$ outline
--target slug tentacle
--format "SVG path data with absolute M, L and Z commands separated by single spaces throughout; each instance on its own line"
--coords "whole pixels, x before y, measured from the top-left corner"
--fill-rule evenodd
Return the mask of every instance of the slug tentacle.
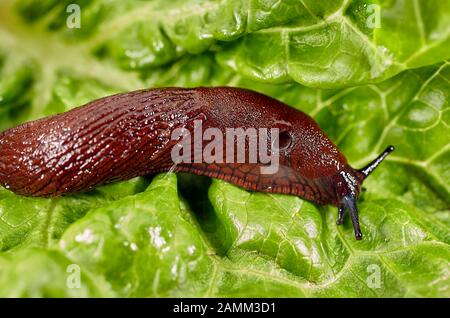
M 367 178 L 390 153 L 395 150 L 394 146 L 390 145 L 376 158 L 371 162 L 363 168 L 358 170 L 360 172 L 364 175 L 363 179 Z
M 342 197 L 342 201 L 344 205 L 349 212 L 352 222 L 356 239 L 361 241 L 362 237 L 362 233 L 360 228 L 358 210 L 356 204 L 356 198 L 353 194 L 349 194 L 349 195 Z
M 344 217 L 345 209 L 346 208 L 342 205 L 338 207 L 338 217 L 336 223 L 338 225 L 342 225 Z

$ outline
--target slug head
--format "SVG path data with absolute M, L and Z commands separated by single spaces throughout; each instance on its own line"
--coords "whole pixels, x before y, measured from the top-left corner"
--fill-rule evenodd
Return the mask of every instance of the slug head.
M 379 156 L 364 168 L 357 170 L 349 166 L 346 159 L 315 121 L 308 115 L 267 96 L 247 90 L 223 88 L 217 89 L 212 93 L 209 88 L 202 88 L 203 98 L 207 104 L 215 106 L 208 113 L 210 121 L 225 127 L 263 128 L 268 127 L 278 129 L 278 136 L 271 136 L 271 150 L 277 154 L 279 159 L 279 167 L 274 174 L 260 174 L 254 171 L 254 166 L 246 166 L 242 163 L 241 168 L 245 167 L 240 175 L 247 176 L 242 182 L 248 188 L 259 191 L 296 195 L 313 202 L 320 204 L 332 204 L 339 207 L 338 224 L 342 223 L 345 211 L 349 211 L 354 227 L 356 239 L 362 239 L 356 203 L 360 193 L 362 182 L 383 160 L 394 147 L 389 147 Z M 232 113 L 238 115 L 229 117 L 230 109 L 228 105 L 233 105 Z M 272 143 L 277 140 L 276 146 Z M 234 179 L 240 179 L 239 175 Z
M 337 224 L 339 225 L 343 223 L 345 211 L 349 212 L 352 222 L 356 240 L 362 240 L 362 233 L 360 228 L 358 211 L 356 203 L 360 193 L 362 182 L 369 176 L 394 148 L 393 146 L 389 146 L 376 158 L 362 169 L 357 170 L 350 167 L 345 170 L 340 172 L 341 178 L 336 184 L 336 194 L 339 199 Z

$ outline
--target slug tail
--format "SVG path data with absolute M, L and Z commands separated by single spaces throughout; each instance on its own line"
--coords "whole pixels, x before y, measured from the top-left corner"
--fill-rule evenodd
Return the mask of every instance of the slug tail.
M 367 165 L 363 168 L 358 170 L 359 172 L 363 174 L 363 180 L 367 178 L 389 154 L 390 153 L 395 149 L 394 146 L 390 145 L 392 146 L 387 147 L 380 155 Z

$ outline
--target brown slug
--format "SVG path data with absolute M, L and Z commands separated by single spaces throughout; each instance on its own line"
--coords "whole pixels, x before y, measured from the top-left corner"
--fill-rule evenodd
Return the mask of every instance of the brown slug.
M 359 196 L 362 182 L 381 162 L 394 147 L 389 147 L 375 160 L 362 169 L 353 169 L 344 157 L 311 117 L 274 99 L 249 90 L 229 87 L 202 87 L 193 89 L 173 88 L 147 89 L 105 97 L 64 113 L 25 123 L 0 133 L 0 184 L 18 194 L 30 196 L 54 196 L 87 190 L 106 183 L 169 170 L 194 173 L 224 180 L 250 190 L 295 195 L 319 204 L 331 204 L 338 207 L 338 224 L 342 223 L 345 209 L 349 211 L 357 240 L 362 238 L 358 217 L 356 202 Z M 226 133 L 227 128 L 276 128 L 278 146 L 270 149 L 278 153 L 278 170 L 271 174 L 262 174 L 260 168 L 267 165 L 259 159 L 253 163 L 239 161 L 236 153 L 232 154 L 234 162 L 210 162 L 196 160 L 173 163 L 173 149 L 181 140 L 171 138 L 176 128 L 195 134 L 195 122 L 201 122 L 204 129 L 213 128 L 217 132 Z M 252 156 L 246 144 L 245 157 Z M 201 140 L 202 147 L 206 146 L 208 140 Z M 195 150 L 189 157 L 196 157 Z

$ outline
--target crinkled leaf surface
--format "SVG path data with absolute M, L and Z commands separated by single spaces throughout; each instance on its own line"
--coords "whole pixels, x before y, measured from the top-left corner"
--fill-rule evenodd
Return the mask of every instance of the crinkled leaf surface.
M 293 196 L 252 193 L 224 182 L 185 174 L 166 174 L 144 177 L 100 187 L 90 192 L 49 199 L 26 198 L 0 188 L 0 296 L 59 297 L 110 296 L 338 297 L 388 297 L 409 296 L 450 297 L 450 62 L 450 2 L 434 0 L 274 1 L 246 0 L 109 1 L 9 0 L 0 2 L 0 128 L 5 129 L 27 120 L 64 111 L 97 98 L 118 92 L 146 87 L 173 86 L 230 85 L 250 88 L 275 97 L 313 116 L 356 168 L 365 164 L 390 143 L 398 148 L 365 183 L 367 190 L 359 201 L 361 222 L 365 238 L 355 242 L 349 219 L 340 228 L 335 225 L 335 208 L 318 206 Z M 72 11 L 67 12 L 67 5 L 74 3 L 81 7 L 81 28 L 68 28 L 66 23 Z M 73 273 L 81 272 L 79 288 L 74 287 Z

